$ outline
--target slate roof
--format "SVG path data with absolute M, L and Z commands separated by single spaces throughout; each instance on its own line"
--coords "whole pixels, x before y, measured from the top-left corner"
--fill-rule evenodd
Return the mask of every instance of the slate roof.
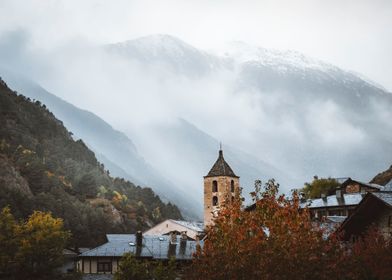
M 392 207 L 392 192 L 380 192 L 376 193 L 372 193 L 372 195 L 373 195 L 381 200 L 389 206 Z
M 170 236 L 143 236 L 143 246 L 139 249 L 136 245 L 136 238 L 134 234 L 108 234 L 107 236 L 108 242 L 100 246 L 83 253 L 78 256 L 81 257 L 121 257 L 123 254 L 128 252 L 142 258 L 167 259 L 174 255 L 177 260 L 190 260 L 196 251 L 196 241 L 188 241 L 182 245 L 179 239 L 176 243 L 171 244 L 170 240 Z M 203 246 L 203 241 L 200 241 L 200 246 Z
M 173 221 L 173 222 L 190 229 L 191 230 L 199 232 L 203 232 L 204 230 L 204 224 L 201 222 L 193 222 L 181 220 L 170 220 Z
M 344 188 L 348 185 L 354 183 L 355 183 L 366 186 L 370 188 L 376 189 L 380 191 L 384 190 L 384 186 L 378 185 L 380 184 L 370 183 L 363 182 L 356 180 L 354 180 L 349 177 L 341 185 L 342 188 Z
M 392 178 L 384 187 L 384 191 L 392 191 Z
M 340 206 L 347 205 L 345 206 L 352 205 L 357 205 L 362 201 L 363 197 L 361 193 L 351 193 L 347 194 L 343 194 L 344 199 L 337 199 L 336 195 L 331 195 L 326 197 L 325 199 L 321 198 L 313 199 L 301 204 L 301 208 L 305 208 L 306 207 L 311 208 L 332 207 Z
M 235 174 L 231 168 L 225 160 L 223 156 L 223 151 L 221 150 L 220 149 L 219 154 L 217 161 L 214 164 L 209 172 L 205 177 L 209 177 L 226 176 L 239 178 L 239 177 L 235 175 Z

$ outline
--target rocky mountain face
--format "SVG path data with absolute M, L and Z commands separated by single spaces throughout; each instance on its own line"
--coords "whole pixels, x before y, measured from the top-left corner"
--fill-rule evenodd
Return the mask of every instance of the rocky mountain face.
M 156 223 L 168 218 L 182 218 L 181 214 L 177 207 L 170 203 L 165 203 L 149 188 L 137 187 L 132 183 L 123 179 L 111 177 L 103 165 L 98 162 L 94 154 L 80 139 L 75 141 L 72 135 L 54 115 L 38 100 L 34 101 L 9 89 L 3 80 L 0 80 L 0 163 L 0 208 L 9 205 L 17 218 L 25 218 L 35 210 L 51 211 L 53 215 L 64 219 L 65 227 L 72 232 L 73 238 L 70 245 L 75 246 L 92 246 L 104 241 L 106 232 L 130 232 L 140 229 L 145 229 Z
M 387 184 L 391 182 L 392 184 L 392 164 L 388 169 L 376 175 L 370 182 L 371 183 L 373 183 L 385 186 Z

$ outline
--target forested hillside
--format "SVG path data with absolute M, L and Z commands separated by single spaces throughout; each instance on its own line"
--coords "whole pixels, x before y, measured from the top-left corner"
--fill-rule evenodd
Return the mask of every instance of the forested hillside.
M 72 246 L 92 246 L 102 242 L 106 233 L 130 232 L 148 227 L 167 218 L 181 218 L 180 212 L 174 204 L 164 204 L 156 194 L 149 188 L 142 188 L 120 178 L 112 178 L 109 173 L 97 160 L 93 152 L 80 140 L 74 141 L 71 133 L 67 131 L 61 122 L 38 101 L 33 102 L 29 99 L 10 90 L 0 78 L 0 209 L 8 204 L 17 218 L 24 218 L 31 214 L 33 210 L 51 211 L 53 216 L 63 218 L 65 227 L 72 231 Z

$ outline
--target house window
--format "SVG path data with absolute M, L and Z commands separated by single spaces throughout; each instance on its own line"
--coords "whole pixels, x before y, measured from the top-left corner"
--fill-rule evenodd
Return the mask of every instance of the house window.
M 331 210 L 328 212 L 328 216 L 341 216 L 342 212 L 341 214 L 341 211 L 334 209 L 336 210 Z
M 391 229 L 392 225 L 392 216 L 389 216 L 388 219 L 388 228 Z
M 215 180 L 211 183 L 213 183 L 212 186 L 212 192 L 218 192 L 218 184 L 216 180 Z
M 103 262 L 104 261 L 98 261 L 97 264 L 97 272 L 112 272 L 112 263 L 107 261 Z
M 234 187 L 234 180 L 231 180 L 231 192 L 234 192 L 235 188 Z
M 213 204 L 213 206 L 217 206 L 218 204 L 218 197 L 217 196 L 213 196 L 212 202 Z

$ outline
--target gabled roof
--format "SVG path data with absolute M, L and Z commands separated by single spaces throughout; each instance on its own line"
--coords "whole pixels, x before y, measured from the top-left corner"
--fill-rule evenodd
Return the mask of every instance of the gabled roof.
M 372 193 L 372 195 L 373 195 L 385 203 L 387 206 L 392 207 L 392 193 L 390 192 L 379 192 L 377 193 Z
M 361 201 L 363 197 L 361 193 L 351 193 L 347 194 L 343 194 L 343 199 L 338 199 L 335 194 L 333 195 L 328 196 L 323 199 L 324 198 L 318 198 L 309 200 L 305 203 L 301 203 L 300 207 L 303 208 L 307 207 L 310 208 L 317 208 L 334 207 L 341 206 L 358 205 Z
M 362 182 L 357 180 L 354 180 L 349 177 L 341 184 L 341 188 L 345 188 L 348 185 L 354 183 L 371 188 L 377 190 L 381 191 L 384 190 L 384 187 L 378 184 Z
M 180 220 L 172 220 L 171 218 L 171 221 L 189 229 L 198 232 L 203 232 L 204 230 L 204 224 L 201 222 L 195 222 Z
M 235 175 L 235 174 L 231 168 L 225 160 L 223 156 L 223 151 L 221 150 L 220 149 L 218 158 L 217 160 L 209 172 L 205 177 L 209 177 L 226 176 L 239 178 L 239 177 Z
M 182 244 L 179 239 L 176 243 L 171 243 L 170 240 L 171 240 L 170 236 L 143 236 L 143 245 L 140 249 L 136 245 L 136 238 L 134 234 L 108 234 L 107 236 L 108 242 L 98 247 L 92 249 L 79 255 L 79 257 L 121 257 L 128 252 L 141 258 L 168 259 L 173 255 L 178 260 L 191 260 L 196 251 L 197 243 L 196 241 L 187 241 Z M 200 246 L 203 247 L 203 241 L 199 241 Z
M 383 209 L 387 208 L 392 209 L 392 192 L 369 192 L 355 209 L 353 213 L 340 225 L 339 231 L 344 232 L 344 237 L 347 241 L 352 235 L 358 235 L 366 231 L 369 225 L 381 214 Z
M 179 220 L 168 219 L 160 223 L 145 231 L 144 234 L 145 236 L 158 235 L 166 235 L 172 232 L 176 232 L 180 233 L 185 231 L 187 236 L 192 240 L 196 240 L 197 236 L 198 235 L 204 232 L 204 227 L 203 223 L 199 222 L 195 222 Z

